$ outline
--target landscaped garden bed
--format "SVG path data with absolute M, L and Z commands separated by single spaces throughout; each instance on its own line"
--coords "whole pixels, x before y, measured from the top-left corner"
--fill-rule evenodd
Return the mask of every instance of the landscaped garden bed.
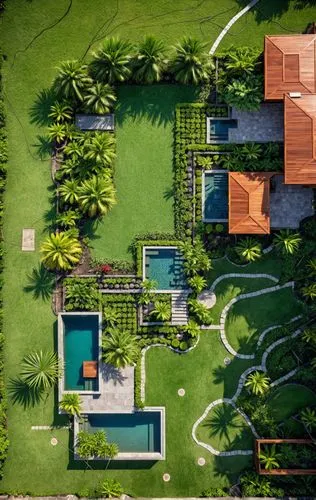
M 264 475 L 316 475 L 316 454 L 315 443 L 313 439 L 256 439 L 256 467 L 259 474 Z

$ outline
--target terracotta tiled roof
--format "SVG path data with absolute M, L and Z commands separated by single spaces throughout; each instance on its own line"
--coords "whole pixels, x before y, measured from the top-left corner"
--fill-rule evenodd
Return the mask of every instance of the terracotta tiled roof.
M 300 35 L 266 36 L 265 41 L 264 57 L 265 61 L 265 100 L 282 100 L 285 93 L 293 92 L 310 93 L 316 93 L 316 34 L 302 34 Z
M 275 174 L 262 172 L 254 173 L 243 173 L 229 172 L 229 234 L 270 234 L 270 178 Z

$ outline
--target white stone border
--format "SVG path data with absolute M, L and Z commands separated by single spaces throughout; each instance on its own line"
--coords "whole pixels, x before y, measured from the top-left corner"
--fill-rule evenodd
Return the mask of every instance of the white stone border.
M 259 0 L 252 0 L 248 5 L 239 12 L 229 21 L 215 41 L 212 46 L 209 52 L 210 56 L 214 54 L 218 46 L 224 37 L 232 26 L 236 21 L 250 10 Z

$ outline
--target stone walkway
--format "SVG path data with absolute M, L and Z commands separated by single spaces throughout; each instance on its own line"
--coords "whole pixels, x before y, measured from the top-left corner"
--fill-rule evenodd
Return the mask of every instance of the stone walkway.
M 237 110 L 233 107 L 231 118 L 237 120 L 237 128 L 229 128 L 229 143 L 262 142 L 283 142 L 284 138 L 284 126 L 283 103 L 263 103 L 258 111 L 249 112 Z
M 286 228 L 295 229 L 299 228 L 301 220 L 314 214 L 313 201 L 313 189 L 309 187 L 305 187 L 300 185 L 285 185 L 283 174 L 272 177 L 271 184 L 273 188 L 270 192 L 270 224 L 272 229 L 277 229 Z

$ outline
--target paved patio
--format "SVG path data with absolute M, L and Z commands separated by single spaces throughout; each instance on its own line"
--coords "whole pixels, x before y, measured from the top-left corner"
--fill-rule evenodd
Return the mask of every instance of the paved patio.
M 272 188 L 270 192 L 270 227 L 276 229 L 283 228 L 298 229 L 301 220 L 314 214 L 313 203 L 313 191 L 311 188 L 298 185 L 283 185 L 284 179 L 283 175 L 277 175 L 272 178 L 271 183 Z
M 249 112 L 240 111 L 233 108 L 232 111 L 232 118 L 238 120 L 238 127 L 229 129 L 229 142 L 233 143 L 256 142 L 283 142 L 284 125 L 283 108 L 283 103 L 263 103 L 261 106 L 259 111 Z
M 82 404 L 82 409 L 83 413 L 87 412 L 110 413 L 132 413 L 134 410 L 134 367 L 128 367 L 119 370 L 109 365 L 102 364 L 102 381 L 100 389 L 101 395 L 85 395 L 81 394 Z

